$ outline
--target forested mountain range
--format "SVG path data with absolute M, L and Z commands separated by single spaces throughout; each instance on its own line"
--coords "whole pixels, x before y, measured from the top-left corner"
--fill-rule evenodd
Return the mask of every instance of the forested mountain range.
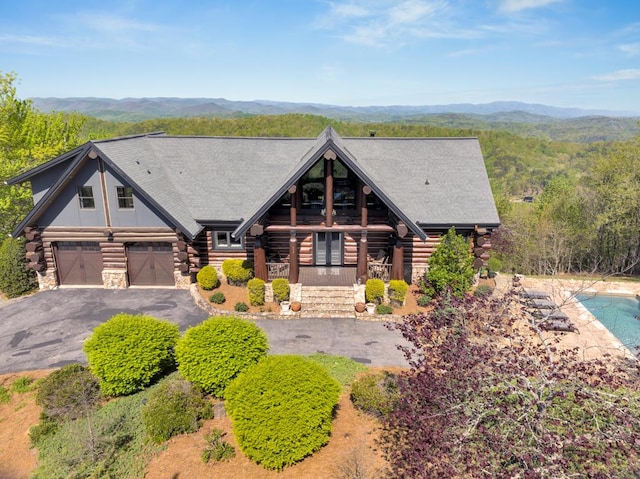
M 358 122 L 398 122 L 420 125 L 430 125 L 454 128 L 507 131 L 523 136 L 563 141 L 587 142 L 625 140 L 638 134 L 640 113 L 587 110 L 575 108 L 561 108 L 544 105 L 515 102 L 496 102 L 484 104 L 462 104 L 419 106 L 379 106 L 355 107 L 305 103 L 295 103 L 268 101 L 231 101 L 220 98 L 129 98 L 120 100 L 104 98 L 32 98 L 34 107 L 43 112 L 76 112 L 103 120 L 122 122 L 135 122 L 160 118 L 187 118 L 191 117 L 236 118 L 252 115 L 264 115 L 303 114 L 321 116 L 335 120 Z

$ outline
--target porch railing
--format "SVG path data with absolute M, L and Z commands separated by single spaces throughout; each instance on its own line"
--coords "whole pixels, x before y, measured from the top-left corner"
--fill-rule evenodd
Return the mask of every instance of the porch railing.
M 387 283 L 391 278 L 391 269 L 392 265 L 387 263 L 368 263 L 368 278 L 374 279 L 381 279 Z
M 289 278 L 289 263 L 275 262 L 269 262 L 265 265 L 267 265 L 267 276 L 269 281 L 278 278 Z

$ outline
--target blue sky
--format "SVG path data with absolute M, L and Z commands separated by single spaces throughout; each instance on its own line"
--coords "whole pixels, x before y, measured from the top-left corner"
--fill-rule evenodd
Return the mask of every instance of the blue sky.
M 640 112 L 640 1 L 564 0 L 298 0 L 175 1 L 159 0 L 102 1 L 0 0 L 0 71 L 18 74 L 18 97 L 195 97 L 325 103 L 340 105 L 430 105 L 511 100 L 552 105 Z

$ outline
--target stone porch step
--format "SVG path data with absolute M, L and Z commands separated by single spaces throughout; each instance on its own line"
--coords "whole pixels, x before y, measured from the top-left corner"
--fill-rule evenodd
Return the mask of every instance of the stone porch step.
M 354 292 L 352 286 L 345 287 L 333 286 L 303 286 L 301 291 L 302 313 L 303 317 L 315 317 L 328 318 L 332 317 L 341 318 L 355 318 L 354 303 Z

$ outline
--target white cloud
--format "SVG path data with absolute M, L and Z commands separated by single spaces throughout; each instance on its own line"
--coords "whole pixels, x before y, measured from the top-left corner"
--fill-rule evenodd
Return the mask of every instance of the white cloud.
M 52 37 L 25 35 L 4 34 L 0 34 L 0 43 L 11 44 L 17 44 L 35 46 L 61 46 L 62 44 L 60 40 L 56 38 Z
M 640 43 L 632 43 L 628 44 L 622 44 L 617 47 L 620 51 L 630 56 L 635 56 L 640 55 Z
M 165 28 L 156 24 L 140 22 L 122 16 L 106 13 L 78 13 L 73 16 L 73 20 L 95 31 L 107 33 L 145 32 L 157 32 L 165 30 Z
M 606 74 L 594 77 L 594 79 L 602 81 L 612 81 L 631 80 L 635 80 L 640 79 L 640 69 L 624 69 L 620 70 Z
M 559 3 L 565 0 L 500 0 L 499 11 L 510 12 L 518 12 L 523 10 L 532 9 L 543 7 L 556 3 Z

